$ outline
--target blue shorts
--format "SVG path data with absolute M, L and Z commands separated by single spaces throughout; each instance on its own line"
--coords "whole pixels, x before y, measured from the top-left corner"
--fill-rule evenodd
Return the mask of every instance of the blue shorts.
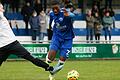
M 67 39 L 63 40 L 56 37 L 52 38 L 52 41 L 50 45 L 50 50 L 52 50 L 59 51 L 59 55 L 65 58 L 66 60 L 69 56 L 70 51 L 71 53 L 72 43 L 73 39 Z

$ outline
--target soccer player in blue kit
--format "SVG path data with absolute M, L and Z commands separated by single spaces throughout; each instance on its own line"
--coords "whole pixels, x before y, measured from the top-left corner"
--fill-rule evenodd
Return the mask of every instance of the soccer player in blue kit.
M 52 11 L 50 13 L 50 23 L 49 23 L 52 28 L 53 32 L 52 40 L 51 41 L 50 45 L 49 49 L 50 48 L 48 53 L 46 57 L 46 61 L 47 63 L 51 63 L 55 58 L 58 51 L 59 51 L 59 55 L 60 55 L 58 63 L 55 65 L 53 71 L 50 71 L 49 79 L 51 80 L 55 80 L 54 77 L 55 74 L 63 68 L 65 62 L 68 57 L 70 52 L 71 52 L 72 44 L 74 36 L 73 27 L 73 23 L 72 19 L 74 16 L 75 15 L 71 13 L 65 9 L 64 10 L 60 9 L 58 2 L 54 1 L 52 5 L 53 7 L 52 6 Z

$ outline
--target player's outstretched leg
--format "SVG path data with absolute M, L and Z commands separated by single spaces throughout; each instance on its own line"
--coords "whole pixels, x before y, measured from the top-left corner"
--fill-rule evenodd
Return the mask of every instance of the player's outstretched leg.
M 37 58 L 35 58 L 28 54 L 27 57 L 23 57 L 26 59 L 30 61 L 37 66 L 40 67 L 44 68 L 46 71 L 53 71 L 53 67 L 52 66 L 48 66 L 50 65 L 41 60 Z
M 8 44 L 9 49 L 8 47 L 6 53 L 2 54 L 4 53 L 0 53 L 0 65 L 2 65 L 3 61 L 5 61 L 11 53 L 12 54 L 13 54 L 17 56 L 25 59 L 32 62 L 34 64 L 39 67 L 41 67 L 45 69 L 47 71 L 52 71 L 53 69 L 54 68 L 48 65 L 48 64 L 41 60 L 37 58 L 35 58 L 32 56 L 30 54 L 18 41 L 15 41 L 15 42 L 9 45 Z M 12 49 L 11 47 L 12 45 Z M 6 48 L 5 47 L 5 49 L 6 49 Z
M 22 45 L 17 41 L 13 44 L 12 49 L 12 51 L 10 51 L 15 53 L 11 53 L 25 59 L 32 62 L 34 64 L 39 67 L 41 67 L 45 69 L 47 71 L 52 71 L 53 69 L 54 68 L 48 65 L 48 64 L 41 60 L 37 58 L 34 58 Z M 10 50 L 11 50 L 11 49 L 10 48 Z

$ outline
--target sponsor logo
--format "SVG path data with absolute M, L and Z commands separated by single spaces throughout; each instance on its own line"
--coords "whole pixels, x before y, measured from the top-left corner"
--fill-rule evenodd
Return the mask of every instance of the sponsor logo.
M 91 58 L 92 56 L 92 54 L 86 54 L 88 55 L 84 54 L 82 55 L 75 55 L 76 58 Z
M 97 53 L 97 48 L 95 47 L 73 47 L 72 49 L 72 53 Z
M 113 54 L 117 54 L 119 49 L 117 45 L 115 44 L 113 45 L 112 46 L 112 50 Z
M 63 21 L 63 18 L 61 17 L 58 19 L 61 21 Z
M 35 54 L 46 54 L 48 50 L 47 47 L 25 47 L 30 53 Z

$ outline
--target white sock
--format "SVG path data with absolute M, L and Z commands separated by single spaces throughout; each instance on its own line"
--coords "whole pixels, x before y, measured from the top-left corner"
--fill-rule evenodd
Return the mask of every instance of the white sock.
M 48 53 L 46 56 L 46 63 L 48 64 L 53 62 L 48 58 Z

